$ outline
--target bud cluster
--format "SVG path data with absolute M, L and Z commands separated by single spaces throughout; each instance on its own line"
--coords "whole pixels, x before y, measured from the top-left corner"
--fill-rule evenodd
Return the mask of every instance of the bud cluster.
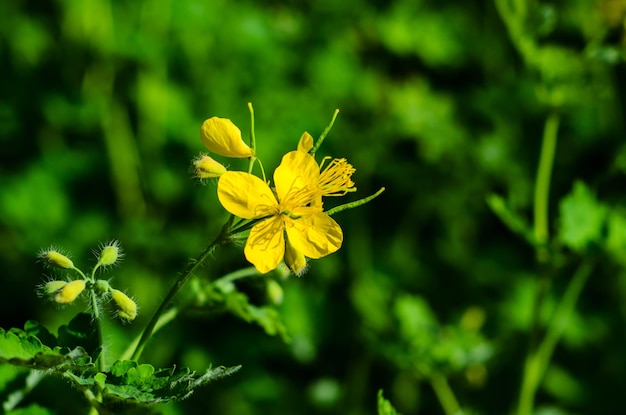
M 89 276 L 76 267 L 69 257 L 53 247 L 41 251 L 38 256 L 47 265 L 64 270 L 75 271 L 81 278 L 61 280 L 53 279 L 46 282 L 39 287 L 40 294 L 61 305 L 67 305 L 73 303 L 87 289 L 96 294 L 94 298 L 112 300 L 116 310 L 116 316 L 125 321 L 133 321 L 137 315 L 137 304 L 125 293 L 112 287 L 109 281 L 101 279 L 95 280 L 95 274 L 98 268 L 111 266 L 117 263 L 123 256 L 119 242 L 114 240 L 102 245 L 96 252 L 97 261 Z M 92 304 L 96 308 L 99 304 Z

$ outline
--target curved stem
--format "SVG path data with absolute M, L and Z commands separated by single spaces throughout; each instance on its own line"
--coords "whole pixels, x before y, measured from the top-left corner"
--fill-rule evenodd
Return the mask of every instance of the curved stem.
M 229 273 L 223 276 L 216 280 L 215 279 L 215 284 L 227 282 L 232 282 L 244 278 L 260 275 L 259 271 L 252 267 L 247 267 Z
M 330 131 L 336 119 L 340 109 L 336 109 L 333 115 L 329 124 L 323 132 L 315 143 L 313 148 L 308 152 L 311 154 L 315 154 L 315 153 L 319 148 L 323 142 L 325 138 Z
M 228 230 L 232 221 L 232 215 L 223 227 L 220 233 L 197 258 L 191 261 L 180 275 L 177 280 L 161 303 L 159 307 L 154 314 L 143 332 L 132 356 L 132 360 L 138 360 L 147 342 L 150 338 L 160 318 L 178 292 L 186 283 L 195 272 L 203 263 L 215 250 L 218 246 L 228 241 L 229 237 Z
M 453 392 L 444 376 L 437 374 L 430 377 L 430 382 L 446 415 L 461 415 L 463 412 Z

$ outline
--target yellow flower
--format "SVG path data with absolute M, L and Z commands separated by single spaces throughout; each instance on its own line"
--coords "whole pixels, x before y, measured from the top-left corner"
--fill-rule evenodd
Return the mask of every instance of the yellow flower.
M 331 157 L 324 157 L 320 166 L 320 173 L 318 182 L 319 192 L 319 196 L 342 196 L 349 192 L 357 191 L 351 178 L 355 170 L 353 166 L 349 164 L 345 158 L 337 159 L 332 159 L 331 163 L 324 168 L 323 167 L 326 161 L 331 159 Z M 313 138 L 308 132 L 304 132 L 301 137 L 298 143 L 297 150 L 301 152 L 307 153 L 313 148 L 314 142 Z
M 300 254 L 310 258 L 317 259 L 336 251 L 341 247 L 343 236 L 340 226 L 329 216 L 323 212 L 321 204 L 315 202 L 321 198 L 319 181 L 320 171 L 318 164 L 311 155 L 301 151 L 291 151 L 284 156 L 279 167 L 274 171 L 275 194 L 265 182 L 253 175 L 243 172 L 226 172 L 220 178 L 218 184 L 218 196 L 221 203 L 228 212 L 245 219 L 263 219 L 251 229 L 244 251 L 247 260 L 253 264 L 259 272 L 266 273 L 276 268 L 285 255 L 285 232 L 289 244 Z
M 249 146 L 245 144 L 242 138 L 240 129 L 233 124 L 231 120 L 217 117 L 213 117 L 204 121 L 201 128 L 201 139 L 204 145 L 212 152 L 219 155 L 236 158 L 246 158 L 252 156 L 252 150 Z

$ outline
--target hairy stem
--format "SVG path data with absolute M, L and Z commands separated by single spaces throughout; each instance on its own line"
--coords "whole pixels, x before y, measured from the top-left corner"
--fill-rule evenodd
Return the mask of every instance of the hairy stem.
M 195 272 L 214 251 L 219 246 L 227 242 L 230 236 L 228 230 L 232 221 L 232 217 L 223 227 L 220 233 L 197 258 L 191 261 L 180 275 L 154 314 L 144 330 L 142 334 L 135 350 L 132 356 L 132 360 L 138 360 L 146 344 L 150 338 L 161 316 L 166 310 L 175 296 Z

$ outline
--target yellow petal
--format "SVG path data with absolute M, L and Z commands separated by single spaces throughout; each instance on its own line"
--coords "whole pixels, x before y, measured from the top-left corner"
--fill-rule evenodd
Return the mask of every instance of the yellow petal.
M 247 260 L 254 265 L 257 270 L 261 273 L 266 273 L 275 269 L 283 258 L 285 250 L 284 227 L 281 216 L 278 215 L 262 221 L 254 226 L 251 230 L 244 251 Z
M 275 213 L 277 202 L 275 197 L 268 185 L 256 176 L 245 172 L 226 171 L 220 178 L 218 182 L 218 198 L 223 207 L 229 212 L 241 218 L 250 219 L 265 217 Z
M 318 213 L 313 215 L 296 219 L 285 218 L 286 225 L 285 226 L 289 241 L 297 251 L 310 258 L 316 259 L 337 251 L 341 246 L 343 239 L 343 234 L 341 228 L 331 217 L 324 213 Z
M 314 142 L 313 138 L 308 132 L 304 132 L 301 137 L 298 144 L 297 150 L 303 152 L 307 153 L 313 148 Z
M 319 179 L 319 166 L 313 157 L 306 152 L 298 151 L 292 151 L 283 156 L 281 163 L 274 173 L 274 181 L 279 200 L 283 202 L 299 193 L 300 189 L 310 189 L 310 192 L 317 188 L 317 184 Z M 298 202 L 295 202 L 296 206 L 303 206 L 312 200 L 303 200 Z
M 201 139 L 204 145 L 212 152 L 219 155 L 236 158 L 244 158 L 252 156 L 252 151 L 250 147 L 246 145 L 242 138 L 240 129 L 229 120 L 224 118 L 213 117 L 204 121 L 201 128 Z

